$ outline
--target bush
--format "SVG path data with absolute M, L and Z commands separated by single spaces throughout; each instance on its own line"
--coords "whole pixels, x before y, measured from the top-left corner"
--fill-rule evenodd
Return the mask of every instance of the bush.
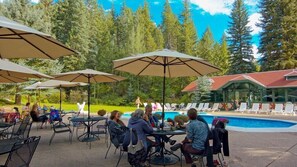
M 174 117 L 174 121 L 179 125 L 184 125 L 185 122 L 188 122 L 189 119 L 188 116 L 184 115 L 178 115 Z
M 106 110 L 102 109 L 98 110 L 97 114 L 100 116 L 104 116 L 106 114 Z

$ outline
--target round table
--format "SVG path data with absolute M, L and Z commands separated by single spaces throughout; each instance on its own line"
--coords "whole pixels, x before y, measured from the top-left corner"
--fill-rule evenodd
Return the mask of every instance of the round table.
M 87 128 L 87 132 L 84 133 L 78 137 L 79 141 L 84 142 L 91 142 L 97 140 L 97 138 L 91 133 L 90 129 L 93 125 L 102 120 L 106 120 L 108 118 L 100 116 L 98 117 L 89 117 L 91 118 L 85 117 L 80 117 L 72 118 L 71 121 L 74 122 L 79 122 L 84 124 Z
M 157 165 L 170 165 L 174 164 L 179 160 L 180 160 L 179 156 L 176 155 L 170 151 L 165 148 L 165 144 L 163 140 L 160 146 L 161 148 L 161 156 L 156 156 L 152 157 L 150 163 Z M 184 135 L 186 134 L 185 130 L 154 130 L 152 134 L 153 135 L 166 136 L 170 138 L 176 135 Z M 155 153 L 150 154 L 151 157 L 153 155 L 157 152 L 153 152 Z M 169 155 L 165 155 L 166 152 Z M 171 156 L 172 155 L 174 156 Z

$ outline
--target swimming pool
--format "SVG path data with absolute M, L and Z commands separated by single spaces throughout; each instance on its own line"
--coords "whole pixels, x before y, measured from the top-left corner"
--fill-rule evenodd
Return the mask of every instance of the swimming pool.
M 261 132 L 297 132 L 297 122 L 273 119 L 259 118 L 249 117 L 245 117 L 225 116 L 217 116 L 206 114 L 199 114 L 208 122 L 206 123 L 211 124 L 215 116 L 216 117 L 221 118 L 225 118 L 229 120 L 229 122 L 227 126 L 227 129 L 239 131 Z M 180 114 L 180 112 L 165 112 L 165 121 L 168 117 L 169 118 L 173 119 L 175 116 Z M 161 115 L 162 112 L 154 112 Z M 125 117 L 130 116 L 127 114 L 123 116 Z

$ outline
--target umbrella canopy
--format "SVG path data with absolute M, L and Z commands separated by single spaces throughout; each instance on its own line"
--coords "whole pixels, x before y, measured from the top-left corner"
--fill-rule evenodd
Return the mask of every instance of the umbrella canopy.
M 9 61 L 7 60 L 0 59 L 0 83 L 16 83 L 28 81 L 28 78 L 52 78 L 52 77 L 41 73 L 23 66 L 17 64 Z
M 88 119 L 90 119 L 90 83 L 112 82 L 115 82 L 120 81 L 125 79 L 125 78 L 113 75 L 113 74 L 106 73 L 89 69 L 84 70 L 76 71 L 64 73 L 54 75 L 56 80 L 61 80 L 73 82 L 84 82 L 89 84 L 88 87 Z M 87 126 L 87 137 L 84 139 L 88 141 L 90 138 L 91 133 L 90 128 L 90 126 Z
M 75 54 L 75 51 L 69 48 L 55 39 L 49 35 L 38 31 L 34 29 L 10 20 L 6 17 L 0 16 L 0 58 L 37 58 L 54 59 L 58 58 L 62 56 Z
M 59 88 L 60 90 L 60 112 L 62 108 L 62 88 L 66 88 L 80 86 L 85 86 L 89 84 L 77 82 L 72 82 L 56 80 L 49 80 L 38 84 L 37 87 L 38 88 Z
M 30 90 L 43 89 L 49 89 L 46 87 L 38 87 L 39 83 L 40 84 L 42 83 L 39 81 L 35 83 L 24 88 L 26 90 Z
M 201 76 L 210 73 L 219 71 L 219 68 L 212 65 L 202 59 L 197 57 L 193 57 L 179 52 L 166 49 L 163 50 L 145 53 L 116 60 L 113 61 L 115 70 L 123 71 L 131 73 L 136 75 L 159 76 L 163 76 L 163 90 L 162 119 L 162 123 L 164 126 L 164 115 L 165 93 L 165 77 L 170 77 L 170 78 L 174 77 L 191 76 Z
M 219 71 L 219 68 L 212 65 L 200 58 L 191 56 L 175 51 L 165 49 L 160 51 L 150 52 L 146 53 L 128 57 L 113 61 L 114 65 L 114 69 L 131 73 L 136 75 L 159 76 L 163 76 L 172 78 L 173 77 L 197 76 L 200 76 Z
M 88 117 L 90 117 L 90 83 L 98 83 L 111 82 L 115 82 L 120 81 L 125 79 L 126 78 L 122 77 L 107 73 L 94 70 L 90 69 L 86 69 L 84 70 L 76 71 L 63 73 L 54 75 L 56 80 L 60 80 L 74 82 L 82 82 L 89 83 L 88 92 Z

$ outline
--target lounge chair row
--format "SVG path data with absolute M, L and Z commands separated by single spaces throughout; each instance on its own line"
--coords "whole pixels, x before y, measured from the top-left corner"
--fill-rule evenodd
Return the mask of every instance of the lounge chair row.
M 256 113 L 277 114 L 287 115 L 286 114 L 296 115 L 296 114 L 294 110 L 294 105 L 291 103 L 286 103 L 285 105 L 280 103 L 277 104 L 276 103 L 274 108 L 271 108 L 269 103 L 261 103 L 263 104 L 257 103 L 253 103 L 251 109 L 247 109 L 247 103 L 241 103 L 239 108 L 236 110 L 234 111 L 243 112 L 254 113 L 258 114 Z

